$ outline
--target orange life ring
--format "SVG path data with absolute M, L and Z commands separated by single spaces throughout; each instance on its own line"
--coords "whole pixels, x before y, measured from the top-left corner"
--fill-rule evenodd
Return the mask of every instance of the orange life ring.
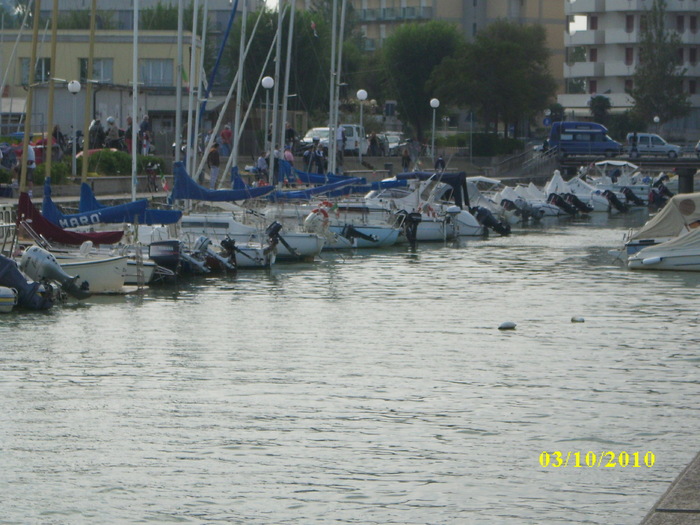
M 332 208 L 334 204 L 328 201 L 323 201 L 319 203 L 319 206 L 323 207 Z
M 317 208 L 312 210 L 312 213 L 320 214 L 323 216 L 324 220 L 328 220 L 329 216 L 329 215 L 326 209 L 324 208 Z

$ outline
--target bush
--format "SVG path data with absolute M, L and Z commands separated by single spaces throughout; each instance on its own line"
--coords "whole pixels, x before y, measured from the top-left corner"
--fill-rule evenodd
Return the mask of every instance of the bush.
M 130 154 L 122 151 L 112 151 L 108 149 L 104 149 L 89 156 L 88 172 L 103 176 L 125 176 L 131 174 L 131 169 L 132 158 Z M 164 164 L 163 160 L 158 157 L 137 155 L 137 174 L 145 174 L 145 165 L 150 162 L 158 162 L 162 167 Z M 82 173 L 82 156 L 78 160 L 78 173 Z
M 51 169 L 51 174 L 52 184 L 62 184 L 69 180 L 71 173 L 71 166 L 69 162 L 61 161 L 57 162 L 52 162 Z M 45 178 L 46 164 L 42 163 L 37 165 L 34 176 L 34 185 L 42 185 Z

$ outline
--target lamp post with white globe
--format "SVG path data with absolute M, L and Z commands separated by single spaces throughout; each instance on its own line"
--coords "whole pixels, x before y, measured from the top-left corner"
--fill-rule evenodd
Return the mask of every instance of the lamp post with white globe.
M 72 170 L 71 172 L 73 177 L 77 177 L 76 156 L 76 145 L 77 141 L 76 130 L 76 95 L 80 92 L 81 88 L 80 82 L 76 80 L 73 80 L 68 83 L 67 87 L 68 91 L 72 94 L 73 104 L 72 140 Z
M 432 159 L 434 165 L 435 162 L 435 137 L 436 115 L 436 111 L 440 104 L 439 100 L 436 98 L 432 98 L 430 101 L 430 105 L 433 110 L 432 126 L 431 149 Z
M 262 149 L 267 152 L 268 148 L 268 144 L 267 142 L 269 122 L 268 123 L 269 115 L 269 95 L 270 89 L 272 89 L 275 83 L 273 77 L 267 76 L 262 79 L 261 83 L 266 92 L 265 118 L 264 141 L 265 147 Z
M 655 130 L 658 135 L 659 131 L 659 128 L 660 118 L 658 115 L 653 117 L 653 121 L 655 125 Z
M 368 96 L 367 90 L 361 89 L 357 91 L 356 96 L 360 103 L 360 125 L 361 135 L 359 138 L 359 157 L 360 165 L 362 161 L 363 142 L 365 139 L 364 135 L 363 120 L 363 108 L 364 102 Z

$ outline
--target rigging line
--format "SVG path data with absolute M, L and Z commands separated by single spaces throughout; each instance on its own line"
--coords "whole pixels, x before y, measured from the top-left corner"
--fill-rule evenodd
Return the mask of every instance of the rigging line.
M 14 59 L 19 42 L 26 24 L 33 0 L 28 0 L 27 7 L 22 22 L 17 32 L 17 36 L 10 56 L 7 65 L 2 81 L 0 85 L 0 92 L 1 94 L 4 90 L 9 72 Z

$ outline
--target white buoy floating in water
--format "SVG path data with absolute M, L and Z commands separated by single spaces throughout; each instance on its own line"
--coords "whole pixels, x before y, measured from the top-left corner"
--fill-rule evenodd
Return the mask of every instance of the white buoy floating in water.
M 571 322 L 574 323 L 582 323 L 586 320 L 583 317 L 579 316 L 574 316 L 571 318 Z
M 500 330 L 514 330 L 517 326 L 515 322 L 510 321 L 506 321 L 501 324 L 498 328 Z

